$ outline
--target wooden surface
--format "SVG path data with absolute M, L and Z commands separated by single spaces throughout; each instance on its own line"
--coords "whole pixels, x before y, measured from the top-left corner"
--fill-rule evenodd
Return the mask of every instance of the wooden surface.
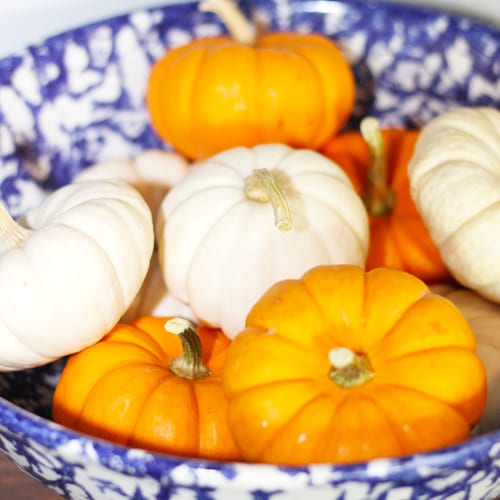
M 38 481 L 26 474 L 10 461 L 0 452 L 0 500 L 61 500 L 61 497 L 57 495 Z

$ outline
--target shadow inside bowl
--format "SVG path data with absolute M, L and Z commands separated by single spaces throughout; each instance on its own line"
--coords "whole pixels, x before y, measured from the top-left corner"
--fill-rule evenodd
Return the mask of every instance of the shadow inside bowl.
M 53 394 L 63 368 L 68 359 L 64 358 L 56 361 L 47 365 L 31 369 L 12 372 L 0 373 L 0 397 L 25 410 L 46 419 L 51 419 L 51 407 Z

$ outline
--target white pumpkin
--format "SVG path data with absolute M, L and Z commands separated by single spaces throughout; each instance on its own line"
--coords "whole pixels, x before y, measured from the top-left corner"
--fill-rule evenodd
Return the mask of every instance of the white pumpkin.
M 486 406 L 481 417 L 474 428 L 474 434 L 483 433 L 496 429 L 500 429 L 500 393 L 498 389 L 500 385 L 500 304 L 487 300 L 472 290 L 454 287 L 450 285 L 432 285 L 430 290 L 447 298 L 455 304 L 469 323 L 475 335 L 477 343 L 477 354 L 485 366 L 487 378 L 487 399 Z
M 59 188 L 45 199 L 41 206 L 28 212 L 23 219 L 27 229 L 15 222 L 2 206 L 0 217 L 0 337 L 2 347 L 0 351 L 0 370 L 16 370 L 40 365 L 80 350 L 97 341 L 110 330 L 128 308 L 141 286 L 148 268 L 154 244 L 154 234 L 151 212 L 141 195 L 126 183 L 109 181 L 84 181 Z
M 363 204 L 343 170 L 325 156 L 309 150 L 296 150 L 282 144 L 268 144 L 250 148 L 238 147 L 220 153 L 196 165 L 165 197 L 156 224 L 159 259 L 167 286 L 171 293 L 190 306 L 196 316 L 209 325 L 221 328 L 231 339 L 244 327 L 246 315 L 263 292 L 276 281 L 287 278 L 298 278 L 309 268 L 322 264 L 352 264 L 364 266 L 368 244 L 368 216 Z
M 174 316 L 184 318 L 196 323 L 197 319 L 189 306 L 180 300 L 168 291 L 158 260 L 158 252 L 154 251 L 150 263 L 149 269 L 145 278 L 142 286 L 131 305 L 119 321 L 128 323 L 141 316 L 146 315 L 158 317 L 167 317 Z
M 139 191 L 150 208 L 154 221 L 160 205 L 167 192 L 188 172 L 190 164 L 184 157 L 174 152 L 152 149 L 144 152 L 133 158 L 117 159 L 100 162 L 85 169 L 75 177 L 74 182 L 103 179 L 123 180 Z M 194 320 L 194 315 L 188 306 L 168 292 L 158 262 L 157 252 L 153 252 L 149 269 L 142 286 L 129 308 L 124 314 L 120 321 L 129 322 L 142 315 L 163 316 L 179 316 Z
M 84 180 L 112 179 L 125 181 L 139 191 L 147 203 L 154 217 L 156 214 L 160 204 L 168 190 L 186 174 L 189 168 L 189 162 L 182 156 L 176 153 L 155 149 L 145 151 L 134 158 L 130 158 L 102 161 L 83 170 L 76 176 L 73 182 L 78 182 Z
M 460 107 L 443 113 L 432 120 L 421 131 L 408 167 L 408 172 L 412 196 L 434 242 L 439 249 L 444 263 L 459 283 L 494 301 L 500 301 L 500 111 L 493 108 L 466 108 Z

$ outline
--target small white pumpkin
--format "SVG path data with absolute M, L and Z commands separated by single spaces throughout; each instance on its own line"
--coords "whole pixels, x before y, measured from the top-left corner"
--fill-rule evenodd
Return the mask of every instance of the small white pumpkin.
M 189 168 L 189 162 L 182 156 L 176 153 L 155 149 L 151 149 L 141 153 L 134 158 L 130 158 L 102 161 L 83 170 L 76 176 L 73 182 L 78 182 L 84 180 L 112 179 L 125 181 L 139 191 L 147 203 L 154 218 L 167 191 L 180 180 L 187 172 Z
M 455 304 L 469 323 L 476 337 L 477 345 L 477 353 L 484 365 L 486 370 L 488 391 L 486 406 L 480 419 L 474 429 L 474 433 L 481 433 L 500 428 L 500 393 L 498 389 L 500 385 L 500 304 L 488 300 L 471 290 L 456 287 L 449 285 L 432 285 L 430 290 L 447 298 Z
M 492 108 L 467 108 L 459 107 L 443 113 L 432 120 L 422 130 L 417 141 L 408 169 L 412 197 L 428 229 L 432 239 L 439 249 L 444 263 L 459 283 L 494 301 L 500 301 L 500 110 Z
M 174 316 L 184 318 L 196 323 L 197 319 L 189 306 L 180 300 L 168 291 L 158 260 L 158 252 L 154 251 L 150 263 L 149 269 L 145 278 L 142 286 L 131 305 L 119 321 L 129 323 L 141 316 L 147 315 L 158 317 L 167 317 Z
M 129 184 L 139 191 L 150 208 L 154 221 L 160 205 L 167 192 L 188 172 L 190 164 L 184 157 L 174 152 L 152 149 L 143 152 L 133 158 L 117 159 L 100 162 L 87 168 L 74 178 L 74 182 L 78 182 L 90 180 L 109 179 L 120 180 Z M 153 252 L 149 269 L 142 286 L 129 308 L 119 321 L 130 322 L 138 317 L 143 315 L 162 316 L 180 316 L 194 321 L 194 316 L 188 306 L 168 292 L 158 262 L 157 252 Z
M 168 288 L 172 294 L 189 305 L 196 316 L 209 325 L 221 328 L 231 339 L 244 327 L 246 316 L 252 306 L 266 289 L 278 280 L 299 277 L 309 268 L 322 264 L 352 264 L 364 266 L 368 244 L 368 216 L 363 204 L 343 170 L 323 155 L 307 149 L 297 150 L 282 144 L 267 144 L 251 148 L 238 147 L 220 153 L 198 164 L 166 195 L 159 213 L 156 228 L 160 264 Z
M 28 212 L 23 219 L 27 227 L 22 226 L 11 218 L 3 206 L 0 212 L 0 337 L 0 370 L 17 370 L 40 365 L 80 350 L 97 341 L 112 328 L 129 306 L 140 288 L 147 272 L 154 244 L 154 234 L 151 212 L 139 192 L 123 182 L 105 181 L 84 181 L 62 187 L 48 196 L 40 206 Z

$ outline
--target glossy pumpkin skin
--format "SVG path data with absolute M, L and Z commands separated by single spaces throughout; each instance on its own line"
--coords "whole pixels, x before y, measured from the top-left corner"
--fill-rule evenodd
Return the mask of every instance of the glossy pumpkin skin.
M 229 422 L 237 444 L 245 460 L 284 464 L 307 464 L 319 462 L 346 463 L 381 457 L 392 457 L 434 449 L 462 441 L 468 437 L 471 426 L 478 420 L 485 405 L 486 387 L 484 367 L 475 352 L 474 335 L 465 319 L 449 300 L 430 293 L 424 283 L 408 273 L 380 268 L 366 273 L 356 266 L 316 266 L 299 279 L 278 282 L 266 292 L 249 313 L 246 327 L 233 341 L 228 352 L 223 384 L 229 397 Z M 331 379 L 330 351 L 341 346 L 365 356 L 371 366 L 373 377 L 358 386 L 346 388 Z
M 153 127 L 159 136 L 179 152 L 192 159 L 201 159 L 235 146 L 254 146 L 261 143 L 277 142 L 299 147 L 318 149 L 346 123 L 354 104 L 355 84 L 351 68 L 340 50 L 330 39 L 318 34 L 303 34 L 276 32 L 259 36 L 251 47 L 241 44 L 225 36 L 198 39 L 188 44 L 168 51 L 152 68 L 147 89 L 147 104 Z
M 386 153 L 388 172 L 388 184 L 395 194 L 395 204 L 393 210 L 385 215 L 370 215 L 370 242 L 366 265 L 367 270 L 379 267 L 387 267 L 408 272 L 428 283 L 443 282 L 451 279 L 449 271 L 442 261 L 440 253 L 433 241 L 424 222 L 411 197 L 407 169 L 419 134 L 418 130 L 386 129 L 381 131 Z M 353 131 L 337 135 L 323 148 L 323 153 L 341 166 L 349 176 L 358 194 L 362 195 L 367 184 L 370 164 L 369 150 L 360 132 Z
M 192 381 L 175 375 L 168 367 L 172 359 L 180 355 L 182 351 L 180 338 L 164 330 L 165 318 L 144 316 L 129 324 L 119 324 L 98 343 L 69 358 L 56 388 L 53 401 L 53 417 L 56 422 L 86 434 L 128 446 L 192 457 L 235 460 L 239 457 L 227 425 L 227 401 L 222 388 L 221 377 L 229 341 L 220 330 L 197 329 L 203 348 L 203 359 L 211 374 L 205 378 Z

